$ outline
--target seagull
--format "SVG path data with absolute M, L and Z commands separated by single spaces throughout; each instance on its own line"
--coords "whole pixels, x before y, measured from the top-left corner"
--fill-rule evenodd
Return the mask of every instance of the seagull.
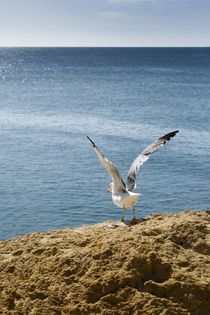
M 120 208 L 123 208 L 122 216 L 120 221 L 124 222 L 124 220 L 127 208 L 131 208 L 133 211 L 133 220 L 136 221 L 135 214 L 135 205 L 137 204 L 140 194 L 134 192 L 136 185 L 136 177 L 139 170 L 140 166 L 142 166 L 144 162 L 148 160 L 150 156 L 160 148 L 180 131 L 178 130 L 171 132 L 166 134 L 155 141 L 150 145 L 146 149 L 140 153 L 132 163 L 128 172 L 126 185 L 123 180 L 116 166 L 112 162 L 107 159 L 92 140 L 87 136 L 88 139 L 91 143 L 95 152 L 97 155 L 99 160 L 102 165 L 107 171 L 111 176 L 112 182 L 108 187 L 108 191 L 112 193 L 112 200 L 114 204 Z

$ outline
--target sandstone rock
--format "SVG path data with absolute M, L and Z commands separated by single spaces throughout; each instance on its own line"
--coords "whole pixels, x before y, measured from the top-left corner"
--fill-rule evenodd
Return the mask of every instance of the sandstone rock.
M 185 315 L 189 314 L 200 315 L 210 315 L 210 211 L 199 212 L 191 211 L 186 211 L 173 214 L 160 214 L 138 221 L 135 225 L 116 222 L 108 222 L 71 229 L 66 229 L 44 233 L 35 233 L 0 242 L 0 314 L 28 314 L 32 315 L 87 314 L 121 315 L 136 314 L 152 315 L 169 314 Z

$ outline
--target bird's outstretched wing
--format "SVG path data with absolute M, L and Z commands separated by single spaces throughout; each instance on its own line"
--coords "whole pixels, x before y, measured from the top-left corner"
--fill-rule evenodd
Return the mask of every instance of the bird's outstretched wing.
M 112 162 L 105 158 L 103 154 L 92 140 L 87 136 L 87 137 L 92 144 L 93 148 L 97 155 L 103 167 L 108 171 L 112 178 L 112 180 L 114 187 L 115 192 L 125 191 L 126 190 L 126 186 L 122 179 L 120 174 L 118 170 L 114 164 Z
M 135 189 L 136 187 L 136 176 L 138 171 L 140 167 L 145 161 L 149 159 L 150 155 L 151 155 L 161 147 L 168 141 L 173 137 L 180 131 L 178 130 L 171 132 L 161 137 L 150 145 L 141 153 L 137 157 L 132 163 L 128 173 L 126 186 L 127 188 L 127 190 L 131 191 Z

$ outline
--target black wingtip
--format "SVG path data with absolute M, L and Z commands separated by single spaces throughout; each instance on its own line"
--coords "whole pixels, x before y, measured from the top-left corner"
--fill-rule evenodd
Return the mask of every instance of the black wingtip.
M 160 138 L 158 138 L 166 141 L 168 141 L 173 137 L 180 131 L 178 130 L 174 130 L 176 131 L 171 132 L 167 134 L 166 134 Z
M 94 148 L 96 146 L 94 142 L 87 136 L 88 139 L 92 144 Z

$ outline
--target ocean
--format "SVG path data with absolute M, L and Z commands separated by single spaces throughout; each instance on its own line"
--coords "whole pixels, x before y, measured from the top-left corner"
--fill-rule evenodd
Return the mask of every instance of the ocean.
M 0 48 L 0 222 L 0 239 L 6 239 L 27 233 L 82 225 L 110 220 L 120 220 L 122 210 L 112 204 L 111 195 L 105 191 L 111 180 L 109 174 L 102 168 L 86 136 L 91 137 L 102 151 L 119 169 L 125 181 L 132 160 L 148 145 L 161 136 L 168 132 L 179 129 L 179 133 L 141 167 L 138 175 L 136 191 L 142 194 L 136 210 L 138 218 L 158 213 L 166 213 L 180 211 L 191 208 L 200 210 L 210 208 L 210 48 Z M 127 218 L 132 218 L 132 211 L 127 210 Z

